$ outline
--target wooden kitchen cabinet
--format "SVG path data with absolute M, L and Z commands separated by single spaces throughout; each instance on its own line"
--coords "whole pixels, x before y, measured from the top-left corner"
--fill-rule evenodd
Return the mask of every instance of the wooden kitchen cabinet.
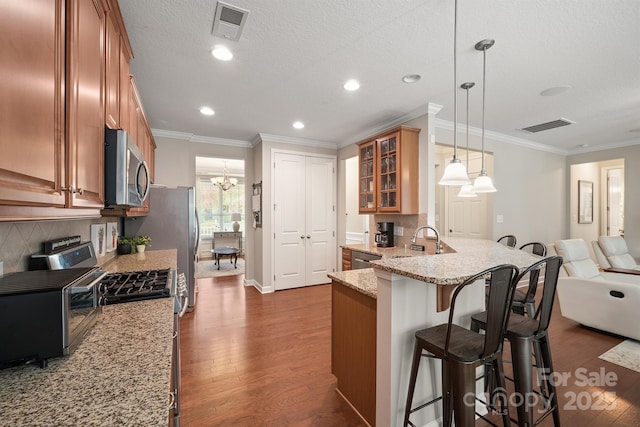
M 19 205 L 65 207 L 65 195 L 62 190 L 65 178 L 64 146 L 65 116 L 64 80 L 65 72 L 65 0 L 41 2 L 3 2 L 0 15 L 0 51 L 3 57 L 0 72 L 0 151 L 0 205 Z M 1 214 L 7 217 L 7 208 L 3 206 Z
M 420 129 L 400 126 L 368 139 L 359 143 L 359 192 L 358 196 L 359 212 L 363 214 L 381 213 L 418 214 L 418 158 L 419 142 L 418 137 Z
M 105 49 L 104 37 L 105 31 L 105 12 L 103 4 L 98 0 L 67 0 L 67 70 L 66 93 L 67 125 L 67 150 L 66 154 L 67 172 L 66 176 L 67 196 L 67 206 L 72 207 L 90 207 L 99 209 L 104 207 L 104 97 Z
M 103 165 L 104 117 L 103 103 L 104 59 L 104 8 L 101 1 L 60 0 L 47 2 L 9 2 L 3 5 L 0 22 L 3 29 L 0 43 L 3 56 L 0 79 L 1 106 L 0 121 L 3 130 L 0 139 L 0 220 L 78 217 L 97 217 L 104 202 Z
M 342 248 L 342 271 L 352 270 L 352 249 Z

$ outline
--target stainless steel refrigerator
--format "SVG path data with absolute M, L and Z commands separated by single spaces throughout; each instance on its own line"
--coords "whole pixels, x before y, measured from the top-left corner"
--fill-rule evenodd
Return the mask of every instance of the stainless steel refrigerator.
M 199 238 L 199 225 L 197 213 L 195 206 L 195 193 L 193 187 L 164 188 L 151 187 L 149 195 L 149 212 L 146 217 L 126 218 L 124 225 L 124 236 L 133 236 L 141 234 L 150 236 L 152 240 L 149 250 L 177 249 L 177 262 L 178 274 L 184 273 L 189 289 L 188 304 L 192 309 L 196 301 L 195 282 L 196 260 Z

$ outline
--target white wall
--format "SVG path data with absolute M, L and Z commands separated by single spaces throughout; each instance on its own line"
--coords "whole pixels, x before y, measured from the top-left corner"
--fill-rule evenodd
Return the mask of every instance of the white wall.
M 254 150 L 247 142 L 244 146 L 224 145 L 190 141 L 186 139 L 174 138 L 153 135 L 157 146 L 155 157 L 155 184 L 162 184 L 170 187 L 181 186 L 195 186 L 195 157 L 202 156 L 235 159 L 241 159 L 245 161 L 245 177 L 247 184 L 245 203 L 246 208 L 245 217 L 251 219 L 251 183 L 255 183 L 254 170 L 250 165 L 254 165 Z M 249 225 L 246 230 L 244 253 L 246 258 L 245 269 L 245 280 L 255 278 L 255 269 L 257 258 L 255 251 L 255 231 Z
M 487 169 L 492 177 L 497 191 L 488 198 L 489 229 L 493 230 L 493 240 L 507 234 L 515 234 L 519 244 L 535 241 L 547 243 L 566 237 L 568 233 L 566 218 L 567 213 L 566 168 L 566 159 L 564 155 L 534 149 L 498 140 L 485 136 L 485 151 L 492 154 L 487 160 Z M 436 143 L 453 146 L 453 130 L 436 127 Z M 469 149 L 481 150 L 481 138 L 476 132 L 469 135 Z M 465 140 L 462 131 L 458 136 L 458 156 Z M 444 168 L 450 159 L 438 159 L 440 170 Z M 496 219 L 497 215 L 502 215 L 504 223 L 497 223 Z M 444 207 L 438 206 L 441 215 Z

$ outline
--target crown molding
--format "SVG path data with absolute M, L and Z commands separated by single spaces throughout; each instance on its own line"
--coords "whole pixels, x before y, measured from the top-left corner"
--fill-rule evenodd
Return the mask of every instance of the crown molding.
M 152 133 L 155 137 L 164 137 L 185 140 L 189 142 L 200 143 L 238 147 L 251 148 L 254 146 L 248 141 L 219 138 L 201 136 L 190 133 L 173 131 L 158 129 L 151 129 Z
M 510 144 L 533 149 L 564 155 L 566 156 L 569 152 L 567 150 L 556 147 L 530 141 L 520 138 L 514 137 L 491 131 L 485 130 L 485 137 L 494 140 Z M 453 131 L 453 122 L 435 118 L 435 126 L 439 128 Z M 469 133 L 481 137 L 482 133 L 481 128 L 473 127 L 469 126 Z M 458 132 L 466 132 L 466 124 L 462 124 L 458 123 Z
M 363 140 L 372 135 L 378 134 L 384 131 L 406 123 L 411 120 L 428 114 L 437 114 L 443 107 L 440 105 L 432 103 L 427 103 L 397 118 L 381 124 L 365 131 L 360 132 L 350 138 L 345 142 L 338 145 L 340 149 L 349 145 Z
M 263 141 L 275 142 L 287 144 L 298 145 L 323 148 L 336 149 L 339 147 L 336 143 L 321 141 L 290 137 L 268 134 L 263 133 L 259 133 L 257 139 L 255 138 L 251 141 L 256 141 L 256 144 Z

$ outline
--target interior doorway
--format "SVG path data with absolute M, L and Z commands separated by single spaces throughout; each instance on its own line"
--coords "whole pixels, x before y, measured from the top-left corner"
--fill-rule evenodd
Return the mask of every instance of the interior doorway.
M 200 236 L 198 256 L 198 278 L 224 276 L 245 273 L 245 238 L 246 215 L 245 162 L 241 159 L 234 159 L 196 156 L 196 205 L 198 212 L 200 224 Z M 218 264 L 213 254 L 213 249 L 232 248 L 237 249 L 237 258 L 232 255 L 222 255 Z
M 461 187 L 442 186 L 435 184 L 435 191 L 436 204 L 435 209 L 435 226 L 441 231 L 441 236 L 472 238 L 492 240 L 493 230 L 492 226 L 493 208 L 493 198 L 490 193 L 481 193 L 472 198 L 458 197 Z M 480 174 L 482 166 L 482 153 L 474 150 L 469 150 L 467 159 L 467 151 L 458 149 L 457 153 L 458 157 L 467 168 L 468 175 L 472 182 Z M 444 171 L 445 166 L 449 163 L 453 155 L 453 147 L 438 145 L 436 144 L 434 152 L 436 159 L 436 165 L 435 182 L 439 181 Z M 489 176 L 493 176 L 493 154 L 485 152 L 485 166 Z

